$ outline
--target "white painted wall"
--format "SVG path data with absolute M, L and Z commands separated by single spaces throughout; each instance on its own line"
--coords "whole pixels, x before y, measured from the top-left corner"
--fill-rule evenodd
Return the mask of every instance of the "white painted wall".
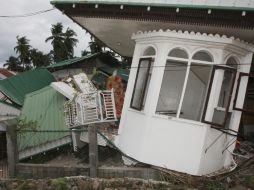
M 232 162 L 232 155 L 228 152 L 233 150 L 235 144 L 229 147 L 228 151 L 224 151 L 233 138 L 231 136 L 225 135 L 206 124 L 196 121 L 164 116 L 155 114 L 161 86 L 162 80 L 168 52 L 175 47 L 184 47 L 190 56 L 201 49 L 209 51 L 214 58 L 214 64 L 223 64 L 227 54 L 224 52 L 229 52 L 239 58 L 242 63 L 250 63 L 254 49 L 253 46 L 244 44 L 227 38 L 210 37 L 199 35 L 194 37 L 189 34 L 175 33 L 159 31 L 160 32 L 140 33 L 135 36 L 136 44 L 129 81 L 128 83 L 118 137 L 116 143 L 123 152 L 141 162 L 169 169 L 194 175 L 203 175 L 212 173 L 229 166 Z M 144 49 L 149 46 L 153 46 L 157 51 L 146 101 L 145 106 L 143 111 L 137 111 L 130 108 L 130 104 L 133 88 L 135 81 L 138 63 Z M 241 114 L 241 112 L 232 110 L 232 104 L 231 107 L 232 116 L 230 122 L 230 129 L 238 130 Z M 247 85 L 243 85 L 239 95 L 239 100 L 238 104 L 242 105 Z M 242 71 L 249 72 L 250 64 L 241 66 L 238 71 Z M 215 78 L 215 83 L 219 83 L 219 79 Z M 211 96 L 213 102 L 214 97 Z
M 20 110 L 13 107 L 0 102 L 0 116 L 18 116 L 20 112 Z

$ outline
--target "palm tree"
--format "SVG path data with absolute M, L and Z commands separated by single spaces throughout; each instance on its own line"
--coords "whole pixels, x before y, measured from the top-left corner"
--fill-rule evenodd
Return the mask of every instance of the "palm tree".
M 69 28 L 68 27 L 65 33 L 65 38 L 64 42 L 67 53 L 68 58 L 73 58 L 74 52 L 74 47 L 77 45 L 78 41 L 78 40 L 74 37 L 78 35 L 71 29 Z
M 53 47 L 53 58 L 55 62 L 57 62 L 63 60 L 67 58 L 66 50 L 64 42 L 65 37 L 64 39 L 63 27 L 62 23 L 58 23 L 54 25 L 52 25 L 51 32 L 51 36 L 46 39 L 45 42 L 51 41 L 51 43 Z
M 43 52 L 39 51 L 36 49 L 32 49 L 30 52 L 31 60 L 33 64 L 33 67 L 41 67 L 49 65 L 51 62 L 51 58 L 49 54 L 43 54 Z
M 8 68 L 6 69 L 17 72 L 22 72 L 23 70 L 23 69 L 20 65 L 19 59 L 13 56 L 10 56 L 8 60 L 6 60 L 6 62 L 3 66 Z
M 16 39 L 17 37 L 17 44 L 15 48 L 14 49 L 17 54 L 21 64 L 24 69 L 25 70 L 27 70 L 32 67 L 29 65 L 31 64 L 30 59 L 30 50 L 31 46 L 29 45 L 29 41 L 25 36 L 21 37 L 17 36 Z
M 86 50 L 82 50 L 84 51 L 81 51 L 81 56 L 86 56 L 92 53 Z

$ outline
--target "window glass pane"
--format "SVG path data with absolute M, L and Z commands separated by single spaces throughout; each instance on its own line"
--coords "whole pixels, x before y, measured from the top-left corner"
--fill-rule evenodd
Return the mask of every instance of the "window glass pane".
M 144 56 L 155 56 L 156 54 L 156 52 L 154 48 L 152 47 L 147 48 L 144 52 L 143 55 Z
M 188 119 L 198 121 L 200 121 L 205 98 L 207 92 L 208 84 L 212 67 L 208 65 L 204 65 L 192 63 L 190 67 L 190 71 L 189 74 L 185 93 L 181 110 L 180 118 Z
M 254 78 L 250 78 L 249 81 L 249 85 L 248 85 L 246 94 L 244 106 L 244 110 L 253 114 L 254 112 L 254 85 L 253 80 Z
M 235 96 L 235 102 L 234 109 L 236 110 L 243 111 L 243 113 L 252 114 L 253 116 L 254 112 L 254 75 L 245 73 L 240 73 L 237 90 L 237 92 Z M 245 97 L 244 101 L 243 98 L 242 98 L 245 91 L 246 91 Z M 254 122 L 254 119 L 253 120 Z
M 146 88 L 148 87 L 147 83 L 148 85 L 149 69 L 150 71 L 151 60 L 146 59 L 140 61 L 136 77 L 136 79 L 133 94 L 132 96 L 131 107 L 135 109 L 140 110 L 142 109 L 144 97 L 146 93 Z
M 187 63 L 185 62 L 179 62 L 171 60 L 168 60 L 166 64 L 162 83 L 160 91 L 159 99 L 157 104 L 156 113 L 171 116 L 176 116 L 182 92 L 186 74 L 187 68 Z
M 227 121 L 229 105 L 230 105 L 232 91 L 234 83 L 235 75 L 235 70 L 227 68 L 219 67 L 217 65 L 214 72 L 213 81 L 211 81 L 211 90 L 209 96 L 208 102 L 207 103 L 207 107 L 204 120 L 203 121 L 207 123 L 207 122 L 211 124 L 216 126 L 225 127 L 226 121 Z
M 225 70 L 227 71 L 224 71 L 224 75 L 220 91 L 219 99 L 218 103 L 218 107 L 226 108 L 227 107 L 230 96 L 230 93 L 233 74 L 229 71 Z
M 192 59 L 194 60 L 205 61 L 209 62 L 213 62 L 213 60 L 211 56 L 207 53 L 202 51 L 199 51 L 201 52 L 197 52 L 196 55 L 195 53 Z
M 186 53 L 187 52 L 181 49 L 177 48 L 178 49 L 174 49 L 167 55 L 172 57 L 183 58 L 188 59 L 188 54 Z

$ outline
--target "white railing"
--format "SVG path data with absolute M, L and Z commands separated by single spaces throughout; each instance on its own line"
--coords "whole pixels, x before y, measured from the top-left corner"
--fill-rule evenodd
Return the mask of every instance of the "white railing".
M 65 120 L 67 125 L 72 128 L 73 127 L 95 123 L 108 122 L 117 121 L 116 114 L 114 95 L 113 88 L 112 90 L 98 91 L 93 92 L 88 94 L 82 93 L 78 95 L 77 96 L 77 97 L 70 101 L 66 102 L 65 107 Z

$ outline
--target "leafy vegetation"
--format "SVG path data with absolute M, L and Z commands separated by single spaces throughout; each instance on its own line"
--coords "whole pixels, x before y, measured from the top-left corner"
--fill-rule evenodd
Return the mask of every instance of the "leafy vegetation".
M 54 62 L 58 62 L 63 60 L 73 58 L 74 54 L 74 47 L 77 45 L 78 41 L 75 37 L 78 35 L 71 29 L 69 27 L 64 33 L 63 31 L 63 26 L 61 23 L 57 23 L 54 25 L 52 25 L 51 32 L 51 36 L 46 39 L 45 42 L 51 41 L 51 42 L 53 49 L 53 58 Z
M 54 179 L 52 182 L 53 185 L 55 190 L 67 190 L 67 182 L 65 178 L 56 178 L 58 179 Z
M 60 22 L 52 25 L 51 31 L 51 35 L 44 41 L 48 43 L 50 40 L 53 48 L 50 52 L 45 54 L 41 51 L 32 47 L 29 43 L 31 41 L 25 36 L 21 36 L 23 37 L 18 36 L 16 37 L 17 41 L 14 50 L 18 57 L 10 56 L 8 60 L 5 61 L 4 67 L 11 71 L 20 72 L 28 70 L 35 68 L 49 65 L 55 62 L 61 61 L 67 59 L 73 58 L 74 54 L 74 47 L 77 45 L 78 41 L 76 38 L 76 33 L 72 29 L 68 28 L 63 33 L 63 26 Z

